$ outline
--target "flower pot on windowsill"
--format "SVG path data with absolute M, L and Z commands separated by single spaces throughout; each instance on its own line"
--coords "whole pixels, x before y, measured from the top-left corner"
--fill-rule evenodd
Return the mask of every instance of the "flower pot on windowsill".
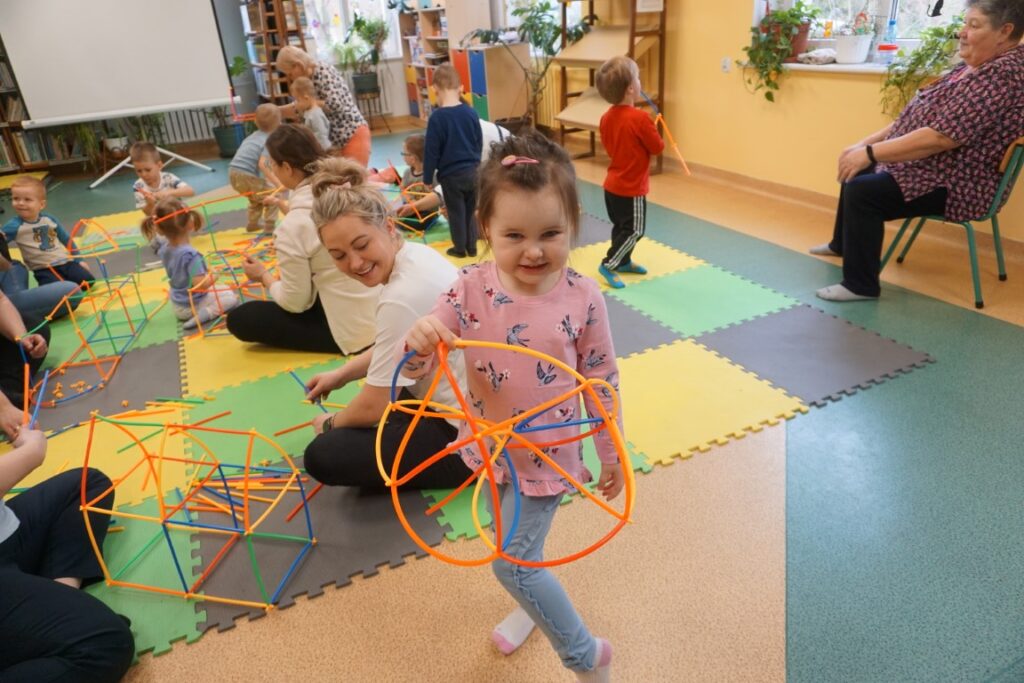
M 791 37 L 791 43 L 792 46 L 789 57 L 783 60 L 786 63 L 793 63 L 797 62 L 797 56 L 802 53 L 807 51 L 807 47 L 809 38 L 810 23 L 806 22 L 799 25 L 797 33 Z M 781 32 L 783 26 L 777 25 L 773 25 L 770 30 L 776 38 Z M 767 33 L 767 29 L 762 29 L 762 33 Z
M 864 63 L 867 59 L 873 38 L 872 34 L 863 34 L 859 35 L 840 35 L 836 36 L 836 64 L 857 64 Z

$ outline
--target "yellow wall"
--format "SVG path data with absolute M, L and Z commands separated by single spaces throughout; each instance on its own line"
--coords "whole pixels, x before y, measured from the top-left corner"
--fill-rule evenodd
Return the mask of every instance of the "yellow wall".
M 674 2 L 668 0 L 669 22 L 666 77 L 666 109 L 669 125 L 686 160 L 763 180 L 835 196 L 839 195 L 834 172 L 839 151 L 889 122 L 880 112 L 879 97 L 880 75 L 867 75 L 790 72 L 783 81 L 774 104 L 745 90 L 742 71 L 733 62 L 745 56 L 741 49 L 748 41 L 752 10 L 751 0 L 723 0 L 719 2 Z M 1024 191 L 1018 188 L 1001 214 L 1001 226 L 1004 237 L 1024 241 Z M 721 62 L 725 56 L 732 62 L 730 73 L 722 73 Z

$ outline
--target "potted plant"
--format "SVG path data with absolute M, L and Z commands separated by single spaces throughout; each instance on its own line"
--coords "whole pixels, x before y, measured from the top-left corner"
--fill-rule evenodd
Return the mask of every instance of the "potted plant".
M 753 93 L 763 90 L 765 99 L 771 102 L 775 101 L 774 94 L 779 88 L 779 79 L 783 70 L 783 64 L 795 61 L 798 54 L 806 49 L 807 41 L 811 22 L 819 15 L 819 9 L 799 0 L 788 10 L 770 10 L 756 26 L 751 27 L 751 45 L 742 49 L 747 55 L 747 62 L 737 61 L 738 66 L 746 70 L 745 81 Z
M 895 60 L 887 68 L 887 74 L 881 89 L 883 112 L 894 118 L 902 111 L 923 85 L 953 66 L 957 58 L 959 33 L 963 25 L 963 16 L 957 16 L 947 25 L 926 28 L 921 32 L 919 47 L 908 53 L 900 50 Z
M 481 44 L 500 44 L 508 50 L 524 73 L 529 93 L 526 116 L 520 120 L 499 120 L 494 122 L 516 133 L 520 127 L 533 125 L 537 119 L 537 112 L 546 84 L 546 76 L 555 56 L 561 48 L 562 31 L 560 22 L 555 19 L 555 6 L 548 0 L 541 0 L 532 4 L 518 7 L 511 14 L 520 21 L 516 28 L 488 29 L 477 29 L 471 32 L 459 42 L 465 46 L 475 39 Z M 587 15 L 566 29 L 566 44 L 574 44 L 590 31 L 592 25 L 597 19 L 596 15 Z M 504 36 L 513 34 L 521 41 L 531 45 L 531 60 L 525 64 L 521 63 Z
M 351 72 L 354 94 L 381 92 L 376 68 L 379 63 L 384 45 L 389 35 L 389 28 L 385 18 L 367 18 L 356 13 L 352 23 L 346 35 L 345 42 L 335 46 L 334 50 L 340 70 Z
M 245 128 L 242 123 L 233 121 L 227 106 L 222 105 L 209 108 L 205 111 L 209 119 L 215 124 L 211 129 L 218 146 L 219 154 L 222 158 L 229 158 L 233 157 L 239 146 L 244 139 L 246 134 Z M 235 77 L 243 74 L 248 70 L 249 66 L 245 59 L 240 56 L 235 56 L 228 68 L 230 77 Z
M 874 34 L 873 22 L 865 11 L 861 11 L 847 25 L 840 28 L 836 35 L 836 64 L 857 64 L 865 62 L 869 53 Z

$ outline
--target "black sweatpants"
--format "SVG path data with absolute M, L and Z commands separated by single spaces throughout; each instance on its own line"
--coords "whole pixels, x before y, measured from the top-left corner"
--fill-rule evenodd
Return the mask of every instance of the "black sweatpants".
M 880 294 L 880 267 L 885 221 L 904 218 L 944 214 L 948 190 L 940 188 L 908 202 L 893 177 L 885 172 L 875 173 L 873 165 L 842 185 L 837 210 L 833 237 L 829 245 L 833 251 L 843 256 L 843 287 L 858 295 L 876 297 Z
M 0 389 L 15 407 L 22 407 L 24 399 L 24 360 L 18 343 L 0 336 Z M 28 357 L 31 377 L 34 377 L 46 356 L 36 359 Z M 23 315 L 23 321 L 27 330 L 31 330 L 43 320 Z M 38 332 L 49 344 L 50 336 L 49 325 L 39 328 Z
M 80 510 L 82 469 L 66 471 L 29 489 L 7 502 L 21 523 L 13 535 L 0 545 L 0 681 L 42 683 L 51 681 L 100 683 L 120 680 L 131 664 L 135 645 L 128 624 L 103 603 L 87 593 L 53 581 L 57 578 L 82 578 L 83 586 L 101 579 L 101 571 L 86 534 L 84 518 Z M 88 470 L 87 495 L 91 500 L 110 487 L 110 480 L 98 470 Z M 102 546 L 110 519 L 106 514 L 90 513 L 90 522 L 98 543 Z M 115 496 L 112 491 L 96 507 L 111 508 Z
M 614 270 L 624 264 L 630 263 L 633 250 L 640 239 L 644 236 L 646 217 L 646 196 L 628 197 L 617 195 L 605 190 L 604 194 L 606 207 L 610 220 L 613 224 L 610 248 L 603 262 L 608 269 Z
M 300 313 L 288 312 L 272 301 L 249 301 L 227 312 L 226 324 L 228 331 L 241 341 L 260 343 L 277 348 L 301 351 L 343 354 L 332 336 L 325 312 L 318 297 L 310 308 Z
M 467 172 L 440 179 L 454 249 L 465 254 L 475 255 L 477 250 L 478 228 L 476 218 L 477 184 L 477 168 Z
M 306 447 L 303 467 L 314 479 L 327 485 L 356 486 L 366 488 L 385 488 L 378 468 L 375 448 L 377 428 L 352 428 L 340 427 L 319 435 Z M 421 418 L 407 445 L 399 472 L 399 477 L 410 471 L 444 448 L 456 438 L 458 429 L 439 418 Z M 458 454 L 450 454 L 422 472 L 403 487 L 412 489 L 453 488 L 462 484 L 472 473 Z M 394 462 L 394 457 L 412 419 L 412 415 L 392 410 L 389 416 L 382 437 L 382 458 L 385 470 L 389 472 Z M 414 398 L 406 390 L 399 397 L 405 399 Z

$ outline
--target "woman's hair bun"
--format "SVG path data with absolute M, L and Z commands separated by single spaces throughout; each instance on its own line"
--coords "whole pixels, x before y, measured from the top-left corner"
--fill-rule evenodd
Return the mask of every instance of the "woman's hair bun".
M 311 180 L 313 198 L 317 198 L 330 190 L 347 186 L 353 188 L 366 184 L 367 178 L 367 172 L 365 168 L 353 160 L 337 157 L 327 157 L 319 160 L 310 166 L 313 173 Z

